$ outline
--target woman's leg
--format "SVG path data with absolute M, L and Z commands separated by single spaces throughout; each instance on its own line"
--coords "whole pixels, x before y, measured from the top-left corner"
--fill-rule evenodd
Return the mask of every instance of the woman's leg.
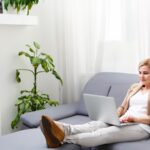
M 63 126 L 66 137 L 68 135 L 72 135 L 81 133 L 92 132 L 98 130 L 98 129 L 107 127 L 109 126 L 105 123 L 101 121 L 92 121 L 84 124 L 78 125 L 73 125 L 57 122 L 56 123 L 62 128 L 61 126 Z
M 83 146 L 92 147 L 105 144 L 121 142 L 130 141 L 132 141 L 144 139 L 149 137 L 149 134 L 143 129 L 138 125 L 132 125 L 128 126 L 124 126 L 120 127 L 112 126 L 105 128 L 97 129 L 96 131 L 85 133 L 76 134 L 68 136 L 66 136 L 64 142 L 78 144 Z

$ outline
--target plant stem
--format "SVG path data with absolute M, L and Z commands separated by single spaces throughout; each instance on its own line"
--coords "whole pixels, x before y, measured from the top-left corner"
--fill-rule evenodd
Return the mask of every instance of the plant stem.
M 34 72 L 32 70 L 28 69 L 18 69 L 16 70 L 28 71 L 34 74 Z
M 37 74 L 45 72 L 46 71 L 38 71 Z
M 34 67 L 34 95 L 38 94 L 37 93 L 37 67 Z

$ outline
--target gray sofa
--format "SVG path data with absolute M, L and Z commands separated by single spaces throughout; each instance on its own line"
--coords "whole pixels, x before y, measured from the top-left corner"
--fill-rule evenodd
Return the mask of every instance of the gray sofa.
M 74 124 L 82 124 L 91 121 L 88 116 L 84 103 L 83 98 L 83 93 L 88 93 L 92 94 L 110 96 L 115 97 L 117 105 L 120 105 L 127 91 L 131 84 L 138 82 L 138 76 L 134 74 L 118 73 L 104 72 L 102 72 L 97 74 L 90 79 L 85 86 L 83 90 L 79 101 L 75 103 L 68 104 L 64 104 L 56 107 L 51 107 L 44 110 L 33 112 L 27 113 L 21 116 L 22 124 L 22 129 L 26 129 L 27 130 L 22 130 L 11 134 L 0 137 L 0 148 L 3 150 L 21 150 L 19 149 L 26 150 L 47 150 L 47 149 L 44 137 L 41 132 L 39 128 L 40 120 L 42 115 L 50 115 L 53 119 L 58 120 L 62 122 Z M 55 149 L 55 150 L 79 150 L 83 149 L 88 150 L 92 149 L 93 150 L 134 150 L 132 149 L 140 150 L 144 149 L 145 150 L 149 150 L 150 148 L 150 140 L 148 137 L 148 139 L 140 141 L 132 142 L 128 142 L 112 144 L 104 145 L 96 147 L 89 148 L 87 147 L 82 147 L 78 145 L 72 144 L 65 144 L 60 147 Z

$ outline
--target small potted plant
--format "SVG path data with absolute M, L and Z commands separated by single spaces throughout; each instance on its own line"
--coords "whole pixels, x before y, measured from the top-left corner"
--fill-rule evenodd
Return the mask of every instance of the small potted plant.
M 26 10 L 27 8 L 27 15 L 29 15 L 30 11 L 31 10 L 33 5 L 38 4 L 39 0 L 1 0 L 3 1 L 4 9 L 6 9 L 8 12 L 8 8 L 11 7 L 15 9 L 16 9 L 17 13 L 18 13 L 22 10 Z
M 44 109 L 46 104 L 48 104 L 51 106 L 55 105 L 54 106 L 58 105 L 58 101 L 51 99 L 48 94 L 42 94 L 37 88 L 37 76 L 41 74 L 42 73 L 48 73 L 50 72 L 55 78 L 59 80 L 62 85 L 63 83 L 63 82 L 61 78 L 55 69 L 55 67 L 52 56 L 49 55 L 45 53 L 41 53 L 39 52 L 40 48 L 40 46 L 37 42 L 33 42 L 33 46 L 27 45 L 26 45 L 28 48 L 28 52 L 22 51 L 20 51 L 18 55 L 20 56 L 24 56 L 28 58 L 31 64 L 33 69 L 23 69 L 21 68 L 16 70 L 16 80 L 19 84 L 21 82 L 20 73 L 20 72 L 25 71 L 26 71 L 30 72 L 33 77 L 34 81 L 33 82 L 33 88 L 32 86 L 31 90 L 23 90 L 20 92 L 21 96 L 19 97 L 18 98 L 16 104 L 15 104 L 17 108 L 17 114 L 16 116 L 11 123 L 11 127 L 14 128 L 16 127 L 20 120 L 20 116 L 25 113 L 27 112 L 39 110 Z

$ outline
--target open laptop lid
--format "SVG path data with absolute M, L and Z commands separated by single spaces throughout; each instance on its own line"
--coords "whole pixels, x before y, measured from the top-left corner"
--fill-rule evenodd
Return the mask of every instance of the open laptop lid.
M 120 125 L 120 123 L 119 119 L 117 115 L 117 110 L 115 101 L 113 97 L 109 97 L 98 95 L 87 94 L 83 94 L 85 105 L 88 113 L 91 120 L 100 120 L 106 123 L 116 125 Z

